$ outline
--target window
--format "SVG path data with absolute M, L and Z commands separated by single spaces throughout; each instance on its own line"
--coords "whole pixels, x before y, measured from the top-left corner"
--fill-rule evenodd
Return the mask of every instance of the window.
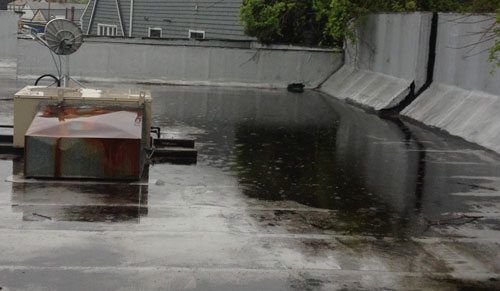
M 205 31 L 191 30 L 189 30 L 189 38 L 192 39 L 205 39 Z
M 102 24 L 98 24 L 97 35 L 100 36 L 116 36 L 117 34 L 117 27 L 116 25 Z
M 148 37 L 151 38 L 161 38 L 162 36 L 162 29 L 160 28 L 149 28 Z

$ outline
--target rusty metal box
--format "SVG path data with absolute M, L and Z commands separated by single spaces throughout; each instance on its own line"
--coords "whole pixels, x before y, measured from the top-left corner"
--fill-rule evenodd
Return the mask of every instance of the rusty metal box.
M 130 180 L 140 180 L 144 165 L 144 127 L 143 120 L 144 108 L 116 107 L 107 106 L 85 105 L 51 104 L 41 106 L 25 135 L 25 176 L 33 178 L 62 178 L 95 179 Z
M 145 113 L 143 120 L 147 127 L 151 127 L 151 111 L 152 97 L 149 91 L 141 91 L 129 89 L 100 89 L 78 88 L 58 88 L 34 86 L 27 86 L 15 94 L 14 99 L 14 138 L 13 143 L 15 148 L 23 148 L 25 140 L 24 136 L 38 111 L 39 104 L 46 102 L 59 102 L 63 101 L 67 104 L 78 104 L 84 102 L 89 102 L 102 105 L 144 106 Z

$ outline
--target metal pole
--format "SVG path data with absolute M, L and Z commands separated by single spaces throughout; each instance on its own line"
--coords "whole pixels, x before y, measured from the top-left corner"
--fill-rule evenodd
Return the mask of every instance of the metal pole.
M 132 37 L 133 27 L 133 20 L 134 4 L 134 0 L 131 0 L 130 3 L 130 8 L 129 25 L 129 37 Z
M 65 58 L 65 72 L 63 78 L 63 87 L 68 87 L 69 83 L 70 75 L 70 63 L 69 55 L 66 55 Z

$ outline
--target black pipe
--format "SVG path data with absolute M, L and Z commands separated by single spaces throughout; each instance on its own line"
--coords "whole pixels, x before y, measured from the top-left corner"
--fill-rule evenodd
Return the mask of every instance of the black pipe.
M 57 85 L 57 87 L 60 87 L 61 86 L 61 82 L 60 79 L 55 76 L 51 74 L 47 74 L 40 76 L 35 82 L 35 86 L 38 86 L 39 81 L 40 81 L 44 78 L 49 77 L 53 79 L 54 79 L 54 80 Z

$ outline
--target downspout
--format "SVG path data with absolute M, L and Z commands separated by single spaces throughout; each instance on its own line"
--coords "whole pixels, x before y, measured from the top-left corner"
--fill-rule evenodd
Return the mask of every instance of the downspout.
M 134 4 L 134 0 L 130 0 L 130 13 L 129 22 L 130 20 L 129 25 L 129 37 L 132 37 L 133 25 L 133 16 Z

